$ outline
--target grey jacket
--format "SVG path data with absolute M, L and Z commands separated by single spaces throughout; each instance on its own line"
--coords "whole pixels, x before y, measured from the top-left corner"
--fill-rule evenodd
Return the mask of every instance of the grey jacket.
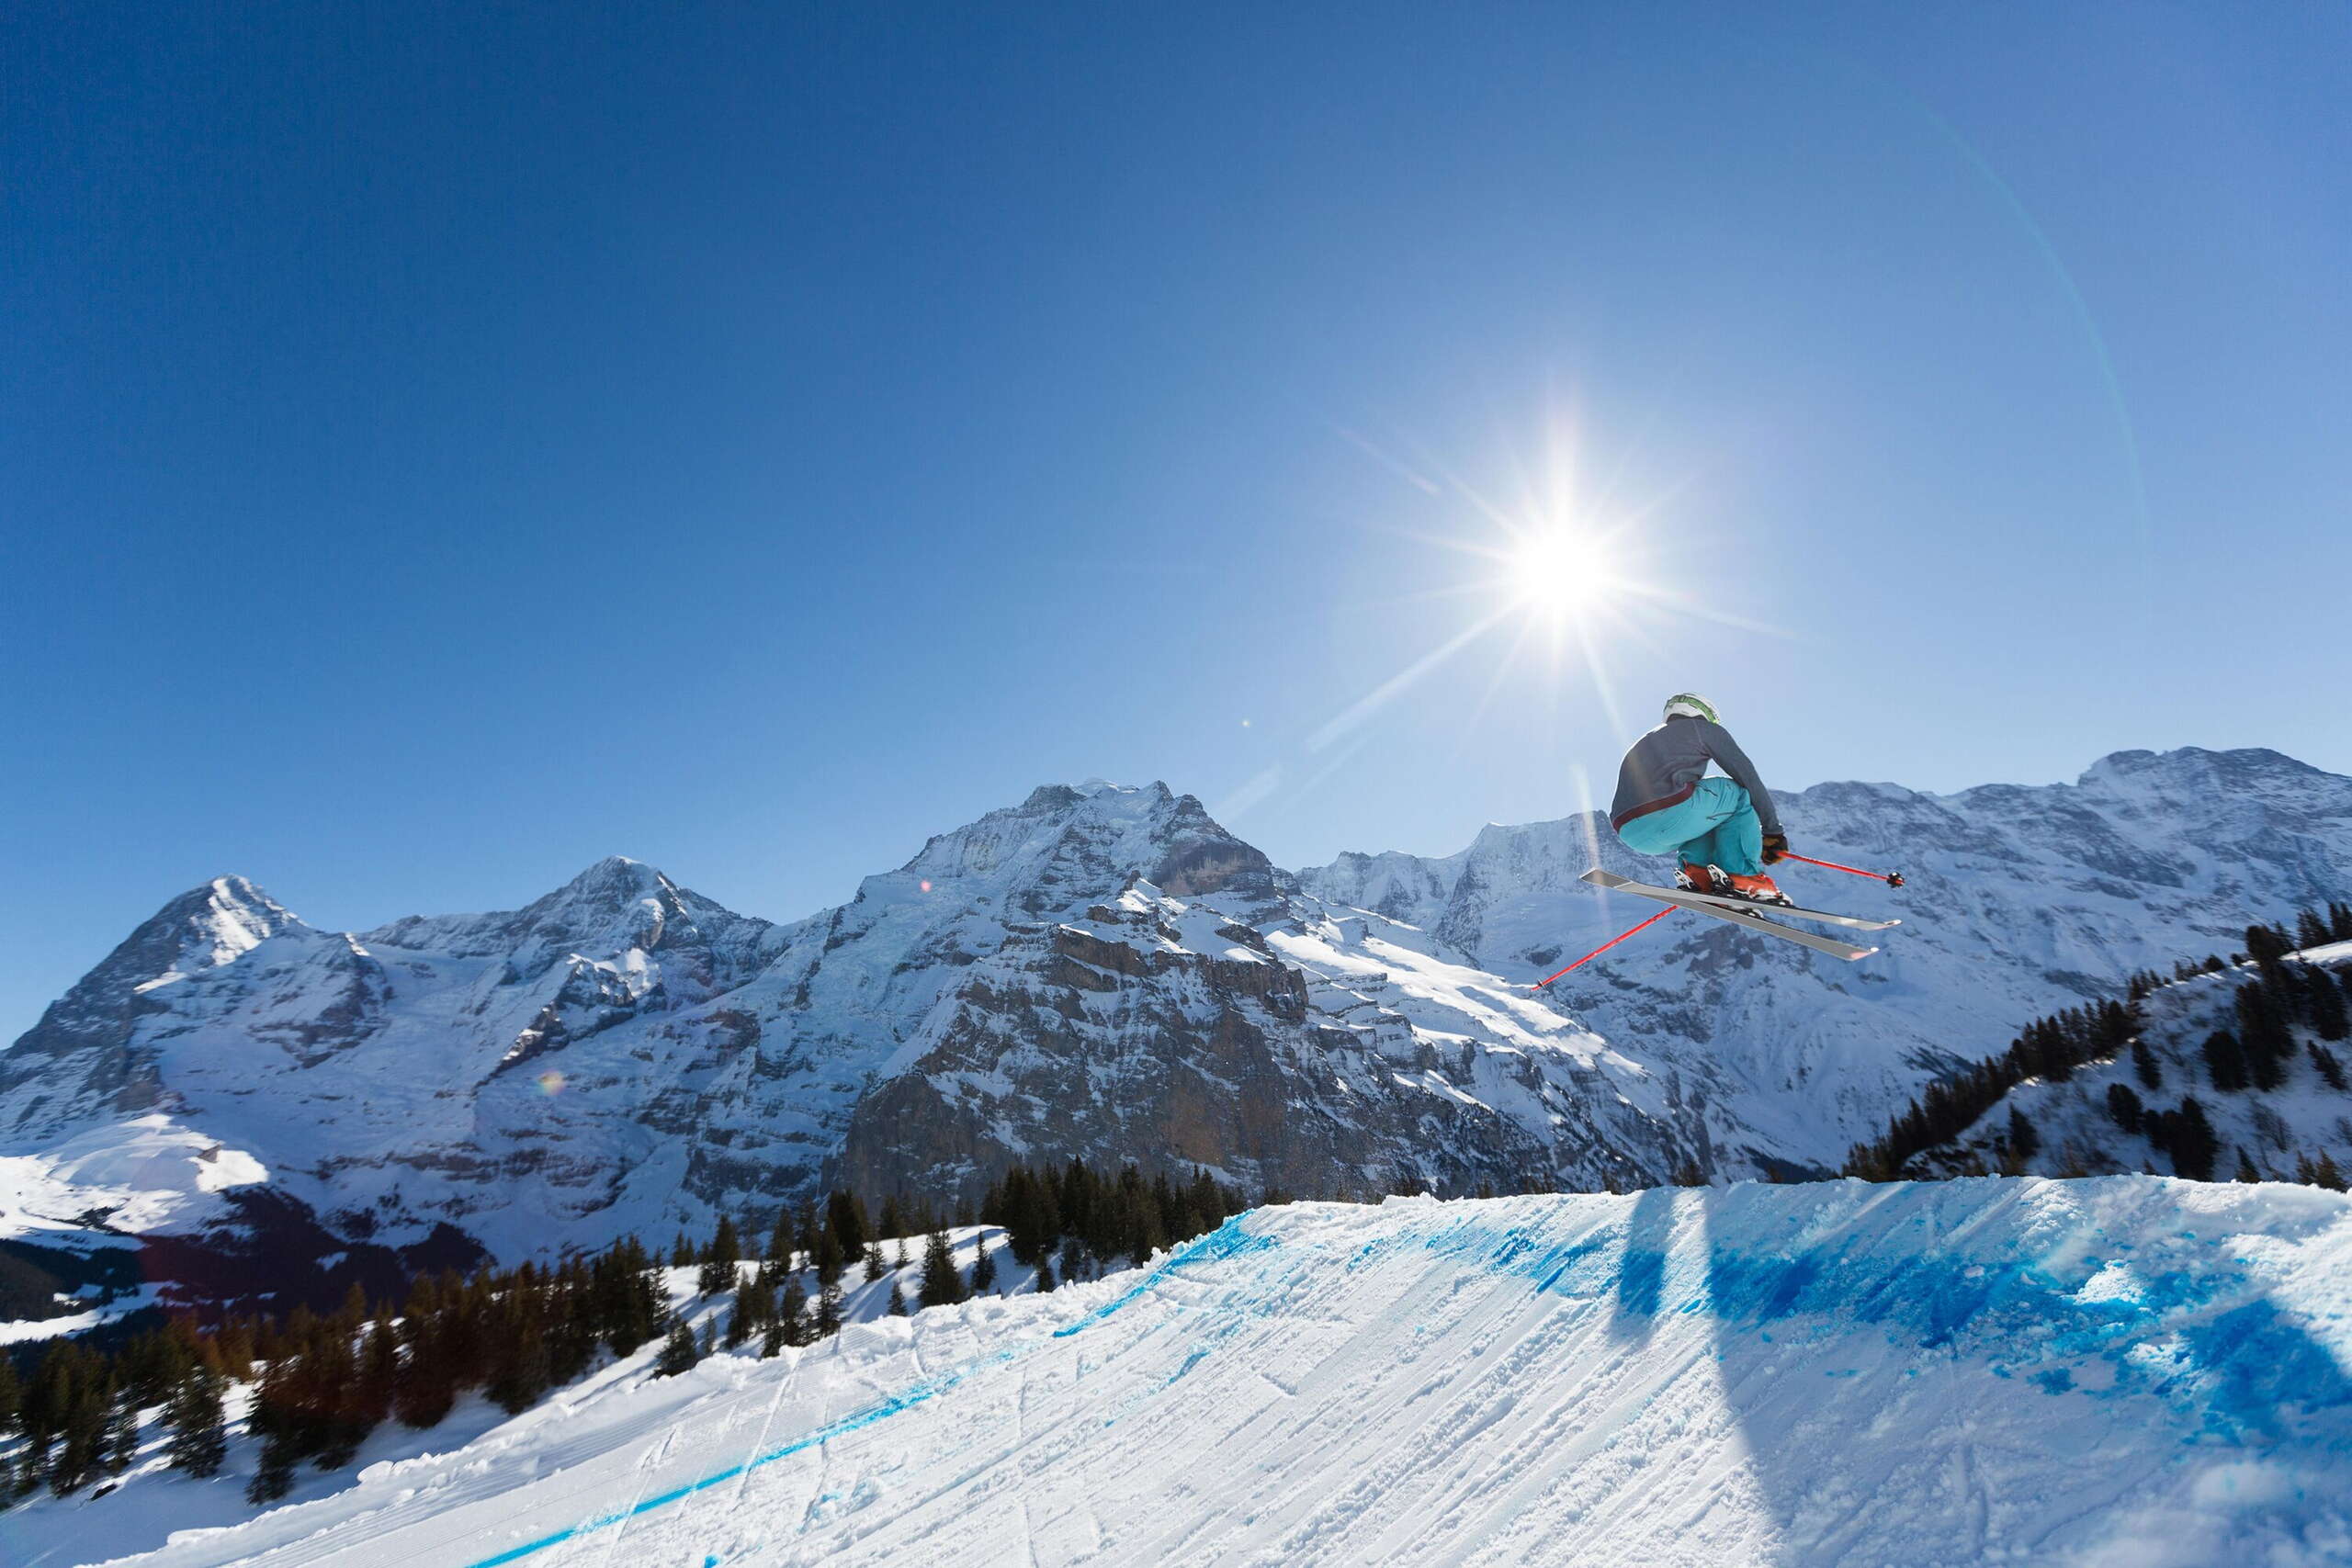
M 1629 820 L 1688 800 L 1711 761 L 1747 791 L 1767 835 L 1782 832 L 1774 804 L 1748 759 L 1725 729 L 1709 720 L 1676 715 L 1639 738 L 1624 755 L 1611 815 L 1613 827 L 1621 827 Z

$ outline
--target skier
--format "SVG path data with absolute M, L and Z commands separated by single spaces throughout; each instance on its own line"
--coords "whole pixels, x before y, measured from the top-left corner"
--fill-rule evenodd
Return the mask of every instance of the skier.
M 1793 904 L 1763 871 L 1787 852 L 1788 844 L 1771 798 L 1745 753 L 1719 722 L 1713 705 L 1694 694 L 1682 693 L 1667 699 L 1663 722 L 1635 740 L 1623 761 L 1611 816 L 1621 840 L 1638 854 L 1677 854 L 1676 886 L 1683 890 L 1787 906 Z M 1704 776 L 1712 761 L 1729 777 Z

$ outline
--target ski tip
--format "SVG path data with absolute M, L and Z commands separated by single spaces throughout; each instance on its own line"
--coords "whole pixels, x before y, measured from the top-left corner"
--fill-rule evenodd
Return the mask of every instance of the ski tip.
M 1881 949 L 1877 947 L 1871 947 L 1854 953 L 1849 961 L 1858 961 L 1879 953 Z

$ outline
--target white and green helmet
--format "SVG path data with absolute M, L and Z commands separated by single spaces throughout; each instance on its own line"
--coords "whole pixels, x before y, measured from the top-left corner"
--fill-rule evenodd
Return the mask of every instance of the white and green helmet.
M 1720 723 L 1719 717 L 1713 705 L 1702 696 L 1691 693 L 1681 693 L 1668 698 L 1663 712 L 1668 718 L 1678 716 L 1697 717 L 1712 723 Z

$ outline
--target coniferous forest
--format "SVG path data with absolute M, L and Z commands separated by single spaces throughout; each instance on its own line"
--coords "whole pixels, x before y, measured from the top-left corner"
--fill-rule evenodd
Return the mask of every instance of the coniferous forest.
M 2352 966 L 2334 967 L 2293 956 L 2301 952 L 2352 939 L 2352 904 L 2302 911 L 2292 924 L 2259 924 L 2245 929 L 2244 953 L 2177 964 L 2170 976 L 2150 971 L 2132 976 L 2125 997 L 2071 1009 L 2030 1022 L 2004 1053 L 1931 1083 L 1877 1138 L 1851 1150 L 1845 1173 L 1874 1180 L 2021 1170 L 2044 1150 L 2042 1134 L 2020 1106 L 1996 1119 L 1995 1162 L 1941 1165 L 1921 1158 L 1962 1140 L 2021 1085 L 2067 1083 L 2085 1069 L 2128 1060 L 2130 1068 L 2104 1089 L 2100 1101 L 2115 1143 L 2141 1138 L 2169 1161 L 2171 1174 L 2197 1179 L 2268 1179 L 2242 1146 L 2227 1160 L 2212 1122 L 2216 1097 L 2278 1091 L 2301 1071 L 2312 1086 L 2341 1093 L 2352 1088 L 2340 1048 L 2352 1033 Z M 2202 1036 L 2188 1062 L 2166 1061 L 2143 1037 L 2146 1001 L 2165 988 L 2213 977 L 2229 988 L 2228 1017 Z M 2293 1179 L 2342 1189 L 2345 1181 L 2331 1153 L 2297 1154 Z
M 679 1375 L 718 1348 L 769 1357 L 826 1338 L 843 1326 L 843 1289 L 854 1269 L 869 1284 L 921 1256 L 920 1310 L 998 1292 L 1001 1252 L 1033 1270 L 1035 1291 L 1148 1261 L 1155 1252 L 1203 1234 L 1249 1206 L 1241 1193 L 1198 1172 L 1186 1183 L 1074 1163 L 1048 1170 L 1014 1167 L 989 1189 L 978 1209 L 950 1213 L 895 1194 L 875 1208 L 853 1191 L 776 1210 L 752 1233 L 727 1215 L 700 1241 L 681 1235 L 662 1258 L 634 1237 L 560 1262 L 420 1276 L 400 1300 L 371 1300 L 357 1289 L 332 1314 L 299 1306 L 282 1316 L 165 1314 L 107 1348 L 64 1337 L 0 1354 L 0 1507 L 43 1487 L 59 1495 L 107 1492 L 145 1447 L 161 1441 L 170 1467 L 198 1479 L 240 1471 L 256 1505 L 284 1497 L 302 1466 L 327 1472 L 350 1466 L 368 1437 L 387 1423 L 430 1429 L 474 1394 L 514 1415 L 593 1371 L 658 1340 L 654 1374 Z M 950 1245 L 949 1227 L 985 1226 L 964 1264 Z M 894 1280 L 892 1312 L 910 1311 Z M 231 1441 L 240 1406 L 244 1438 Z

